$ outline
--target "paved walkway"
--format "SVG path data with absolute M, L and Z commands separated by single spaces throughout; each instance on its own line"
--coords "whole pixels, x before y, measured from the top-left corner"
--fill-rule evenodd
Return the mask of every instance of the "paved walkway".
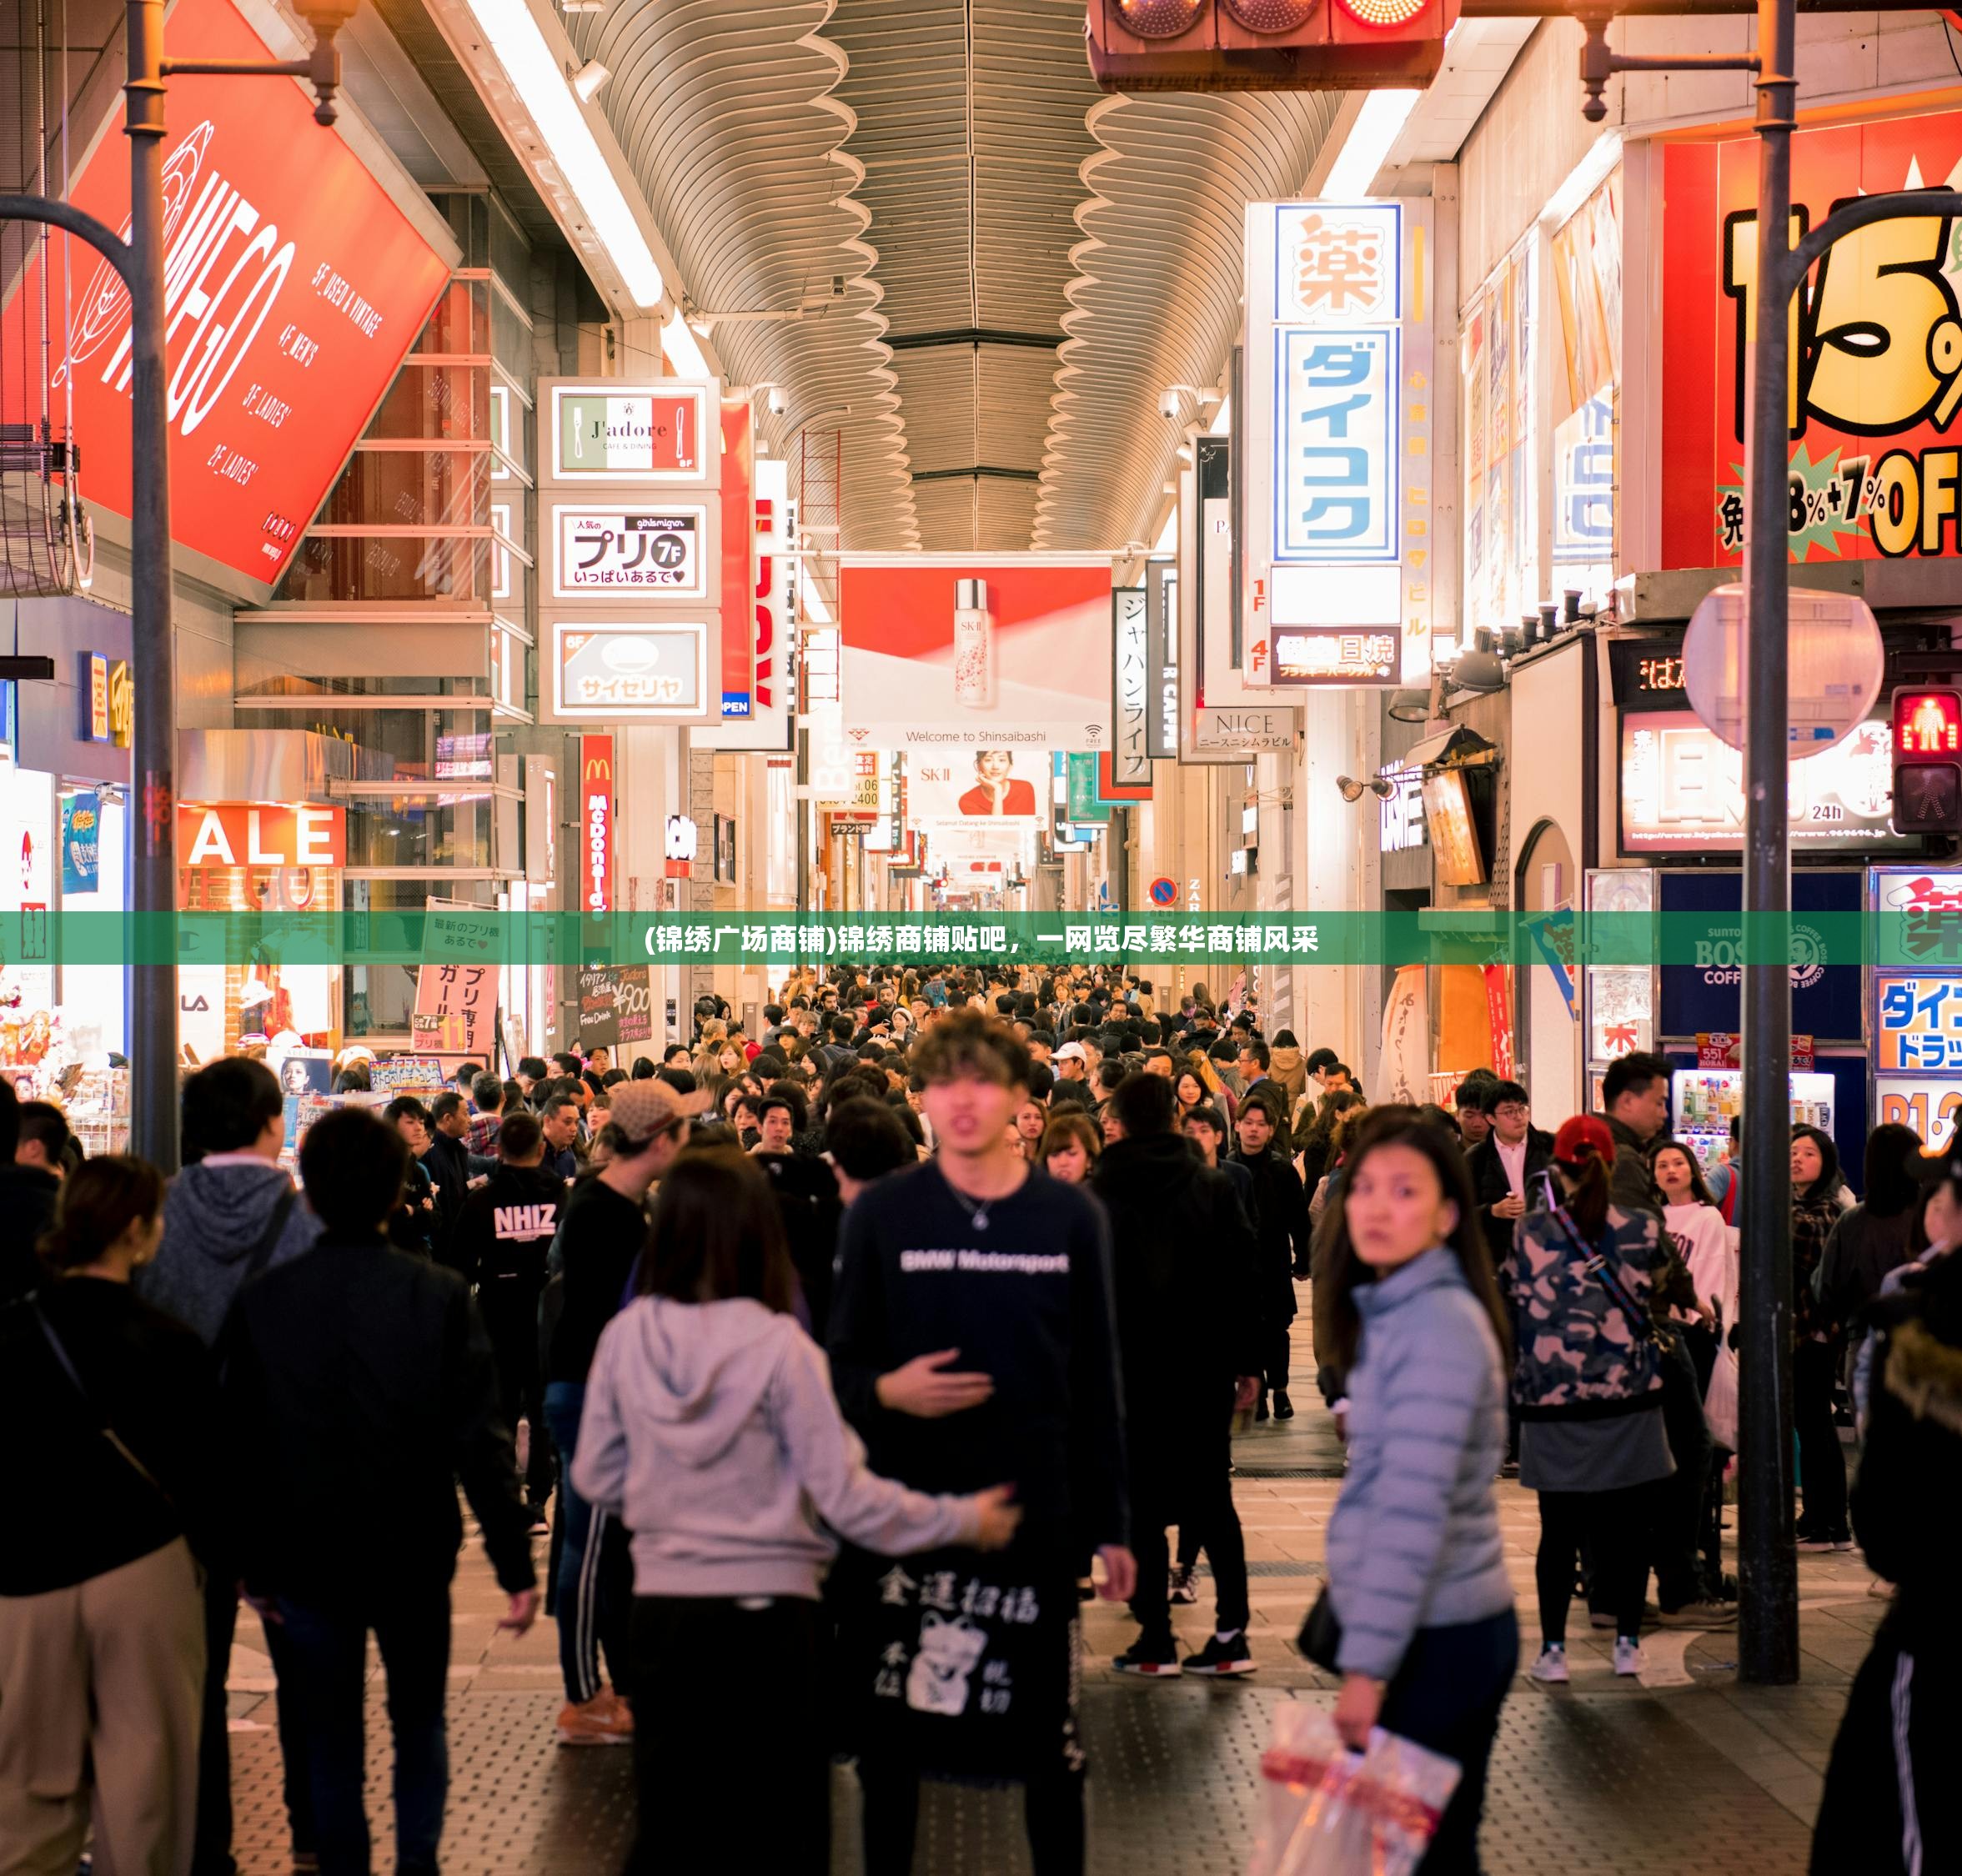
M 1504 1710 L 1482 1843 L 1488 1876 L 1746 1876 L 1803 1872 L 1824 1767 L 1849 1684 L 1882 1611 L 1860 1558 L 1801 1556 L 1803 1681 L 1791 1688 L 1739 1687 L 1730 1634 L 1652 1633 L 1643 1683 L 1618 1682 L 1583 1610 L 1568 1638 L 1574 1677 L 1568 1688 L 1545 1689 L 1521 1677 Z M 1253 1427 L 1236 1442 L 1236 1495 L 1248 1542 L 1257 1675 L 1238 1683 L 1132 1682 L 1108 1668 L 1133 1633 L 1125 1611 L 1099 1603 L 1087 1612 L 1084 1719 L 1091 1757 L 1092 1870 L 1099 1876 L 1241 1876 L 1249 1855 L 1259 1759 L 1277 1703 L 1297 1697 L 1332 1704 L 1334 1681 L 1297 1656 L 1292 1639 L 1319 1585 L 1324 1526 L 1340 1486 L 1341 1451 L 1311 1384 L 1297 1390 L 1296 1420 Z M 629 1753 L 554 1748 L 550 1727 L 561 1700 L 553 1628 L 544 1619 L 522 1640 L 494 1634 L 504 1603 L 474 1542 L 457 1579 L 450 1714 L 452 1783 L 444 1853 L 448 1875 L 606 1876 L 619 1868 L 635 1825 Z M 244 1876 L 283 1876 L 289 1867 L 268 1660 L 250 1611 L 243 1612 L 231 1675 L 238 1853 Z M 1014 1795 L 936 1787 L 923 1814 L 918 1869 L 939 1876 L 1022 1876 L 1028 1868 Z M 1522 1614 L 1523 1663 L 1538 1650 L 1532 1576 L 1538 1518 L 1533 1495 L 1508 1482 L 1499 1488 L 1507 1552 Z M 371 1683 L 369 1790 L 379 1869 L 394 1868 L 388 1808 L 389 1751 L 378 1672 Z M 856 1781 L 838 1771 L 835 1876 L 858 1876 Z M 1196 1649 L 1212 1628 L 1204 1581 L 1199 1605 L 1175 1611 L 1184 1641 Z M 768 1728 L 767 1689 L 758 1688 L 757 1728 Z M 1305 1317 L 1296 1327 L 1304 1372 L 1308 1361 Z

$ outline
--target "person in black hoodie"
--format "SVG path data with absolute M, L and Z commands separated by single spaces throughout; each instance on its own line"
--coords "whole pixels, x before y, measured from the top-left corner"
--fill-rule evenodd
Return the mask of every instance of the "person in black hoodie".
M 915 1051 L 938 1157 L 862 1191 L 845 1216 L 829 1335 L 835 1387 L 876 1470 L 923 1491 L 966 1491 L 1012 1478 L 1026 1516 L 1014 1544 L 991 1558 L 937 1551 L 897 1567 L 853 1552 L 840 1559 L 836 1593 L 843 1713 L 864 1790 L 866 1876 L 903 1876 L 912 1868 L 921 1772 L 1023 1783 L 1034 1866 L 1046 1876 L 1080 1873 L 1085 1852 L 1082 1751 L 1076 1725 L 1076 1575 L 1086 1551 L 1102 1557 L 1106 1597 L 1128 1600 L 1137 1576 L 1128 1541 L 1122 1412 L 1111 1303 L 1109 1224 L 1095 1199 L 1032 1168 L 1015 1148 L 1009 1124 L 1027 1088 L 1028 1054 L 1007 1026 L 967 1009 L 937 1019 Z
M 362 1876 L 369 1869 L 369 1834 L 364 1805 L 364 1650 L 372 1629 L 382 1654 L 395 1753 L 394 1780 L 399 1868 L 407 1876 L 434 1876 L 447 1789 L 444 1711 L 449 1650 L 451 1583 L 463 1533 L 456 1489 L 459 1478 L 508 1604 L 499 1626 L 522 1634 L 534 1619 L 539 1601 L 512 1442 L 498 1410 L 496 1366 L 480 1316 L 455 1273 L 389 1246 L 382 1228 L 400 1198 L 409 1151 L 395 1131 L 365 1109 L 330 1112 L 311 1127 L 300 1149 L 301 1176 L 325 1233 L 309 1256 L 270 1269 L 242 1293 L 223 1338 L 222 1383 L 233 1478 L 253 1508 L 239 1530 L 246 1592 L 284 1634 L 306 1714 L 304 1743 L 324 1870 Z M 377 1568 L 371 1533 L 387 1532 L 385 1563 Z
M 187 1164 L 167 1188 L 163 1237 L 154 1259 L 135 1272 L 137 1294 L 193 1329 L 208 1347 L 216 1343 L 235 1297 L 251 1277 L 306 1253 L 319 1235 L 319 1223 L 278 1162 L 284 1141 L 284 1098 L 277 1079 L 263 1061 L 224 1056 L 196 1071 L 183 1085 L 182 1134 Z M 198 1837 L 191 1876 L 233 1876 L 230 1768 L 225 1681 L 237 1618 L 237 1570 L 224 1562 L 205 1573 L 208 1661 L 200 1758 Z M 295 1848 L 309 1847 L 309 1798 L 300 1783 L 289 1776 L 286 1796 Z M 284 1684 L 278 1705 L 283 1748 L 289 1748 L 299 1720 Z M 283 1639 L 268 1633 L 268 1652 L 284 1678 Z
M 52 1223 L 61 1182 L 54 1174 L 42 1167 L 18 1164 L 15 1158 L 20 1131 L 20 1104 L 11 1081 L 0 1076 L 0 1216 L 8 1220 L 8 1231 L 0 1234 L 0 1304 L 27 1294 L 39 1285 L 48 1273 L 36 1251 L 36 1244 Z
M 1240 1147 L 1232 1158 L 1246 1168 L 1254 1183 L 1252 1219 L 1258 1244 L 1257 1267 L 1257 1302 L 1264 1344 L 1262 1383 L 1254 1403 L 1257 1420 L 1268 1417 L 1267 1390 L 1272 1391 L 1272 1414 L 1277 1420 L 1291 1418 L 1294 1412 L 1289 1395 L 1292 1322 L 1297 1312 L 1294 1281 L 1308 1277 L 1311 1230 L 1306 1197 L 1299 1176 L 1276 1145 L 1284 1124 L 1278 1091 L 1262 1086 L 1249 1091 L 1240 1104 L 1235 1122 Z
M 540 1121 L 521 1108 L 506 1116 L 497 1137 L 499 1166 L 486 1181 L 468 1194 L 450 1237 L 451 1265 L 476 1286 L 479 1304 L 495 1355 L 502 1412 L 514 1434 L 521 1417 L 529 1427 L 525 1487 L 535 1527 L 542 1525 L 553 1485 L 552 1452 L 544 1418 L 538 1342 L 539 1301 L 545 1282 L 547 1259 L 567 1196 L 565 1180 L 544 1165 L 544 1141 Z
M 28 1297 L 0 1308 L 0 1413 L 33 1433 L 12 1452 L 10 1489 L 19 1507 L 0 1551 L 0 1864 L 9 1869 L 76 1869 L 93 1812 L 97 1868 L 176 1872 L 191 1868 L 196 1825 L 198 1757 L 207 1653 L 198 1568 L 217 1562 L 220 1507 L 216 1372 L 197 1335 L 133 1293 L 129 1273 L 153 1256 L 162 1232 L 163 1179 L 143 1161 L 106 1156 L 88 1161 L 66 1181 L 45 1248 L 48 1273 Z
M 1242 1674 L 1254 1668 L 1246 1634 L 1250 1615 L 1244 1543 L 1231 1494 L 1229 1442 L 1235 1405 L 1251 1407 L 1259 1387 L 1260 1342 L 1254 1295 L 1255 1236 L 1231 1181 L 1207 1166 L 1190 1143 L 1173 1131 L 1177 1104 L 1170 1081 L 1141 1072 L 1121 1082 L 1111 1101 L 1123 1132 L 1096 1161 L 1088 1182 L 1111 1220 L 1115 1310 L 1122 1374 L 1137 1589 L 1131 1605 L 1142 1633 L 1115 1664 L 1120 1671 L 1147 1676 Z M 1170 1618 L 1166 1526 L 1172 1521 L 1199 1539 L 1212 1560 L 1217 1601 L 1214 1636 L 1182 1665 Z
M 1872 1393 L 1864 1450 L 1852 1493 L 1852 1524 L 1869 1567 L 1896 1592 L 1856 1675 L 1827 1768 L 1809 1863 L 1812 1876 L 1909 1876 L 1962 1868 L 1962 1808 L 1954 1793 L 1958 1676 L 1962 1663 L 1954 1614 L 1954 1562 L 1962 1552 L 1962 1260 L 1945 1256 L 1930 1262 L 1916 1293 L 1885 1298 L 1871 1317 Z M 1950 1161 L 1943 1171 L 1951 1195 L 1962 1198 L 1962 1161 Z

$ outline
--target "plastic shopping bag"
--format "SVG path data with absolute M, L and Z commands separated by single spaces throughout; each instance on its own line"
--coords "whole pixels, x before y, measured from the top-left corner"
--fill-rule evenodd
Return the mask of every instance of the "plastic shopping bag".
M 1715 1443 L 1735 1452 L 1739 1444 L 1739 1364 L 1737 1354 L 1720 1342 L 1704 1399 L 1705 1415 L 1711 1437 Z
M 1262 1758 L 1262 1813 L 1250 1876 L 1409 1876 L 1424 1856 L 1462 1771 L 1457 1763 L 1377 1728 L 1365 1753 L 1346 1748 L 1326 1710 L 1292 1700 L 1277 1709 L 1272 1743 Z

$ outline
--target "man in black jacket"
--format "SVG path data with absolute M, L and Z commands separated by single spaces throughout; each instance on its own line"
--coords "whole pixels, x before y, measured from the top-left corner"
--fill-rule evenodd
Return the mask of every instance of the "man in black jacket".
M 1467 1168 L 1473 1184 L 1487 1245 L 1495 1264 L 1503 1267 L 1510 1255 L 1516 1221 L 1534 1206 L 1535 1181 L 1551 1163 L 1553 1136 L 1531 1126 L 1529 1102 L 1526 1090 L 1515 1081 L 1478 1083 L 1472 1091 L 1489 1127 L 1485 1137 L 1467 1153 Z
M 1647 1148 L 1668 1124 L 1669 1071 L 1668 1061 L 1655 1055 L 1636 1052 L 1618 1058 L 1609 1065 L 1603 1081 L 1603 1115 L 1617 1147 L 1610 1176 L 1610 1201 L 1626 1211 L 1649 1211 L 1660 1218 L 1661 1205 L 1654 1193 L 1647 1161 Z
M 1256 1087 L 1241 1104 L 1235 1125 L 1239 1143 L 1234 1159 L 1247 1170 L 1253 1182 L 1252 1221 L 1257 1240 L 1257 1305 L 1263 1339 L 1262 1383 L 1255 1402 L 1257 1420 L 1267 1417 L 1267 1390 L 1272 1390 L 1273 1417 L 1288 1419 L 1294 1413 L 1288 1392 L 1291 1358 L 1291 1325 L 1297 1311 L 1294 1282 L 1309 1277 L 1310 1219 L 1301 1179 L 1277 1146 L 1283 1121 L 1278 1088 Z
M 40 1166 L 17 1164 L 15 1157 L 20 1128 L 20 1104 L 11 1082 L 0 1076 L 0 1214 L 7 1218 L 8 1229 L 0 1235 L 0 1303 L 13 1300 L 39 1287 L 48 1275 L 34 1249 L 38 1240 L 51 1225 L 61 1183 L 56 1175 Z
M 514 1432 L 520 1415 L 529 1423 L 525 1491 L 535 1527 L 542 1525 L 553 1482 L 552 1449 L 546 1432 L 538 1343 L 538 1302 L 545 1282 L 547 1258 L 567 1196 L 565 1181 L 543 1163 L 544 1141 L 540 1121 L 522 1108 L 506 1116 L 498 1136 L 499 1168 L 485 1182 L 468 1194 L 450 1236 L 449 1263 L 477 1287 L 479 1303 L 495 1356 L 504 1423 Z
M 444 1711 L 449 1663 L 450 1584 L 463 1533 L 455 1489 L 459 1477 L 509 1605 L 499 1626 L 522 1634 L 536 1618 L 538 1597 L 512 1443 L 498 1412 L 496 1372 L 489 1341 L 467 1290 L 453 1272 L 392 1249 L 382 1231 L 402 1192 L 409 1150 L 396 1131 L 366 1110 L 346 1108 L 324 1116 L 309 1131 L 299 1158 L 307 1197 L 325 1231 L 310 1255 L 273 1266 L 242 1292 L 223 1337 L 223 1397 L 239 1490 L 243 1580 L 254 1603 L 279 1624 L 299 1681 L 321 1863 L 327 1870 L 366 1871 L 371 1847 L 364 1804 L 364 1653 L 373 1629 L 384 1665 L 393 1736 L 399 1869 L 434 1876 L 448 1785 Z M 387 1532 L 385 1563 L 376 1568 L 374 1530 Z
M 1207 1168 L 1191 1144 L 1173 1131 L 1177 1105 L 1172 1082 L 1142 1072 L 1121 1082 L 1110 1103 L 1123 1131 L 1096 1162 L 1088 1183 L 1111 1217 L 1113 1290 L 1124 1391 L 1137 1589 L 1131 1605 L 1142 1633 L 1115 1664 L 1119 1671 L 1149 1677 L 1245 1674 L 1254 1668 L 1246 1635 L 1250 1615 L 1244 1543 L 1231 1494 L 1229 1442 L 1234 1405 L 1251 1407 L 1259 1387 L 1260 1349 L 1254 1292 L 1255 1238 L 1240 1201 L 1226 1176 Z M 1217 1595 L 1216 1633 L 1200 1652 L 1181 1663 L 1169 1613 L 1166 1525 L 1174 1522 L 1197 1535 L 1212 1560 Z

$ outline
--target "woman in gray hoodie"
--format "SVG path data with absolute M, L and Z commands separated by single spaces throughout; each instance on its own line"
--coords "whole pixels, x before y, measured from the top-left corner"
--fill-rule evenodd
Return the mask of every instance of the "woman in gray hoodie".
M 1373 1113 L 1350 1151 L 1338 1218 L 1326 1251 L 1330 1332 L 1347 1374 L 1348 1461 L 1344 1486 L 1328 1525 L 1327 1593 L 1339 1629 L 1334 1658 L 1343 1683 L 1333 1718 L 1346 1743 L 1361 1750 L 1377 1725 L 1457 1760 L 1463 1773 L 1420 1868 L 1421 1876 L 1475 1876 L 1486 1767 L 1501 1708 L 1518 1663 L 1518 1634 L 1492 1487 L 1506 1446 L 1505 1317 L 1460 1151 L 1445 1132 L 1405 1106 Z
M 640 1823 L 630 1870 L 769 1869 L 774 1876 L 821 1876 L 828 1866 L 830 1768 L 820 1670 L 820 1583 L 837 1547 L 819 1520 L 863 1548 L 896 1557 L 964 1542 L 984 1550 L 1006 1547 L 1021 1518 L 1006 1486 L 967 1496 L 924 1494 L 872 1473 L 835 1402 L 826 1358 L 792 1314 L 796 1285 L 771 1186 L 751 1159 L 730 1149 L 684 1153 L 660 1185 L 639 1297 L 602 1333 L 590 1372 L 572 1475 L 575 1488 L 631 1531 L 635 1597 L 630 1628 Z

